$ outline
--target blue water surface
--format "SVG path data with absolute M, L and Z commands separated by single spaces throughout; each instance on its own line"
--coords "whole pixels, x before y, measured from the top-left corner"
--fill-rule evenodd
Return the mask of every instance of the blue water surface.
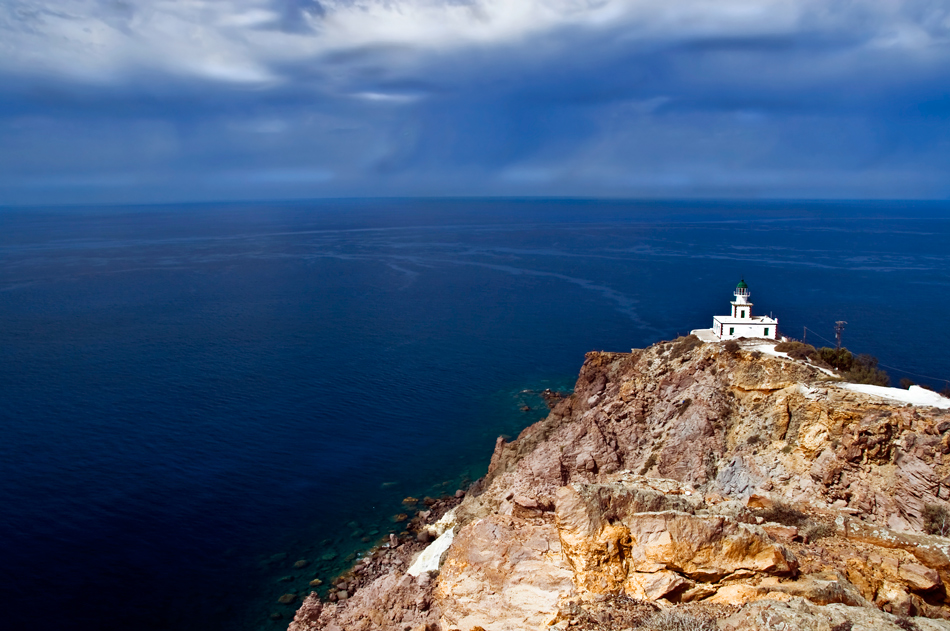
M 710 325 L 714 313 L 725 313 L 736 281 L 746 278 L 757 310 L 776 315 L 785 334 L 831 339 L 835 320 L 846 320 L 845 345 L 878 356 L 883 364 L 939 389 L 950 379 L 950 205 L 917 203 L 623 202 L 572 200 L 471 200 L 367 200 L 117 208 L 1 209 L 0 224 L 0 603 L 6 628 L 75 630 L 148 629 L 280 629 L 294 610 L 275 601 L 284 592 L 304 593 L 311 578 L 331 579 L 351 555 L 398 526 L 390 520 L 404 496 L 450 493 L 483 473 L 497 434 L 513 435 L 546 413 L 539 398 L 526 390 L 570 388 L 587 350 L 627 350 Z

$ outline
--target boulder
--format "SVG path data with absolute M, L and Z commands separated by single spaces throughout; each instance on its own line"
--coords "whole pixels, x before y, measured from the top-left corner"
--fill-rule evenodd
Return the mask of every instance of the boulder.
M 651 573 L 631 572 L 627 577 L 623 587 L 626 595 L 636 599 L 654 601 L 663 598 L 669 600 L 678 599 L 677 596 L 694 587 L 695 583 L 674 572 L 667 570 L 661 570 Z
M 902 582 L 913 591 L 928 591 L 936 587 L 941 584 L 939 574 L 934 570 L 922 565 L 913 563 L 902 563 L 899 567 L 898 574 Z
M 864 597 L 859 589 L 854 585 L 843 575 L 837 572 L 824 572 L 801 577 L 797 580 L 780 583 L 768 586 L 769 591 L 788 594 L 792 596 L 802 597 L 814 603 L 821 605 L 836 603 L 860 607 L 872 606 Z
M 670 511 L 659 513 L 643 513 L 626 518 L 624 523 L 629 529 L 631 541 L 630 568 L 645 572 L 660 567 L 674 570 L 696 581 L 713 582 L 733 575 L 748 576 L 756 573 L 775 574 L 791 574 L 797 569 L 797 563 L 793 555 L 780 545 L 773 543 L 765 533 L 753 527 L 722 516 L 699 516 Z

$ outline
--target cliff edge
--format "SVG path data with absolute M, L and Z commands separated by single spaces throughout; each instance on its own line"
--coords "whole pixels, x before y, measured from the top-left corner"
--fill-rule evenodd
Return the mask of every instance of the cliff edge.
M 482 631 L 557 629 L 717 629 L 735 631 L 758 629 L 905 629 L 950 629 L 950 529 L 950 401 L 936 397 L 931 408 L 902 402 L 900 391 L 853 389 L 828 370 L 775 352 L 773 341 L 747 340 L 736 348 L 687 337 L 627 353 L 588 353 L 573 394 L 510 443 L 498 439 L 487 475 L 468 490 L 460 504 L 437 515 L 421 510 L 412 523 L 418 537 L 376 550 L 340 580 L 348 587 L 333 604 L 309 595 L 289 630 Z

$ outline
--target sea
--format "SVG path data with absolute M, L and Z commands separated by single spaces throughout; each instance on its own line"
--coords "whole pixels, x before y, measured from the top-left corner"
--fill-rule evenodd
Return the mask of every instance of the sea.
M 547 413 L 540 391 L 569 391 L 588 350 L 627 351 L 711 326 L 713 314 L 725 313 L 740 278 L 748 283 L 756 312 L 777 316 L 781 333 L 819 345 L 833 345 L 835 321 L 844 321 L 843 345 L 876 356 L 897 384 L 902 377 L 941 390 L 950 376 L 950 204 L 913 202 L 635 201 L 566 199 L 357 199 L 234 204 L 0 208 L 0 619 L 7 630 L 284 630 L 313 578 L 330 581 L 364 551 L 402 526 L 393 516 L 405 511 L 403 498 L 450 495 L 484 474 L 497 435 L 512 437 Z M 288 592 L 298 595 L 295 605 L 277 603 Z

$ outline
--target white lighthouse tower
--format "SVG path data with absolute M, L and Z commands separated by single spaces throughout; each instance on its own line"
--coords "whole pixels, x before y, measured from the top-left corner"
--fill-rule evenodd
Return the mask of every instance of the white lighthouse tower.
M 749 338 L 756 338 L 777 339 L 778 319 L 764 316 L 753 316 L 752 311 L 753 304 L 750 300 L 751 295 L 747 284 L 742 279 L 736 287 L 734 293 L 735 298 L 731 303 L 731 313 L 727 316 L 714 316 L 712 329 L 698 330 L 692 332 L 705 341 L 717 341 L 735 339 L 742 337 Z

